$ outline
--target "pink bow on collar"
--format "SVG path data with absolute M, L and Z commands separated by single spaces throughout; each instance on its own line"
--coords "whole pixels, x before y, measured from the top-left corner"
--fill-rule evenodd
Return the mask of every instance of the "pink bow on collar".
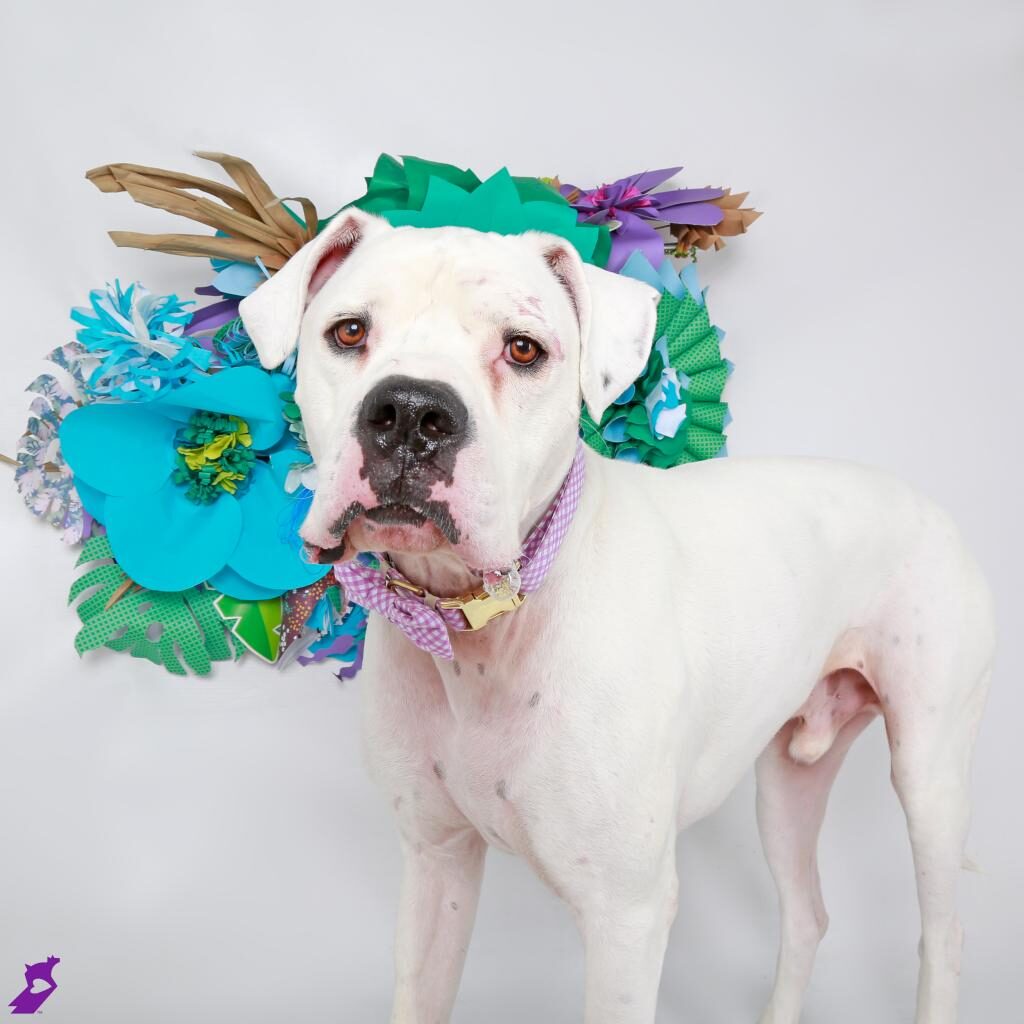
M 347 599 L 382 615 L 401 629 L 415 645 L 433 655 L 450 660 L 454 657 L 449 630 L 465 630 L 471 627 L 460 609 L 437 607 L 435 598 L 395 584 L 409 582 L 379 554 L 378 559 L 387 566 L 383 569 L 364 564 L 357 559 L 335 566 L 335 577 L 344 588 Z M 579 501 L 585 474 L 585 456 L 582 442 L 578 442 L 577 450 L 568 474 L 554 499 L 525 541 L 520 559 L 521 592 L 528 593 L 538 588 L 546 576 L 565 537 Z

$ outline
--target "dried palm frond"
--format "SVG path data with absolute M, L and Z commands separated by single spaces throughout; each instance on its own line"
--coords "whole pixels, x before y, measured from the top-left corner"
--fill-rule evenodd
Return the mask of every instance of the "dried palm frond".
M 269 271 L 277 270 L 318 232 L 318 216 L 312 201 L 303 197 L 285 197 L 301 204 L 304 224 L 290 213 L 250 162 L 223 153 L 199 152 L 194 155 L 221 165 L 238 188 L 193 175 L 128 163 L 107 164 L 88 171 L 86 177 L 103 192 L 126 192 L 138 203 L 167 211 L 210 227 L 223 234 L 152 234 L 118 231 L 108 233 L 116 245 L 174 254 L 248 262 L 261 261 Z

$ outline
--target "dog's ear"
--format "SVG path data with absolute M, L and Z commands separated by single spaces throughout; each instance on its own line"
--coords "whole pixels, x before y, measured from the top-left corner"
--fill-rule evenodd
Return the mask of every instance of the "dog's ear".
M 543 254 L 550 268 L 568 293 L 577 315 L 581 338 L 580 383 L 582 395 L 591 416 L 597 423 L 610 404 L 643 372 L 651 351 L 659 296 L 657 290 L 642 282 L 583 263 L 573 246 L 550 240 Z
M 380 232 L 392 230 L 386 221 L 356 209 L 340 211 L 323 230 L 289 259 L 275 275 L 242 300 L 238 310 L 246 330 L 253 343 L 263 366 L 269 369 L 280 365 L 296 347 L 302 316 L 309 302 L 337 269 L 365 239 Z
M 646 365 L 652 348 L 659 292 L 643 282 L 584 263 L 583 270 L 589 293 L 589 317 L 581 327 L 581 390 L 591 417 L 598 423 L 608 406 L 640 376 Z

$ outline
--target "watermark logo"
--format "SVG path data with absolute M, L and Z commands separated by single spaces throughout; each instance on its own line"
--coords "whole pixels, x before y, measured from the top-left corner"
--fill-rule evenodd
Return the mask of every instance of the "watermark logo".
M 57 985 L 52 976 L 54 967 L 60 962 L 60 958 L 51 955 L 43 962 L 25 966 L 25 987 L 10 1003 L 12 1014 L 34 1014 L 56 989 Z

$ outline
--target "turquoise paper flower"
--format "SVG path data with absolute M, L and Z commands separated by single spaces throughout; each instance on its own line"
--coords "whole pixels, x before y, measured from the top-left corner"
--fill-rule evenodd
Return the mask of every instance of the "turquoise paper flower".
M 142 403 L 94 403 L 71 412 L 61 424 L 60 439 L 64 456 L 74 473 L 75 484 L 86 510 L 106 527 L 115 558 L 128 576 L 147 589 L 176 592 L 205 582 L 234 598 L 250 600 L 272 597 L 323 578 L 331 567 L 307 564 L 289 540 L 284 525 L 290 521 L 293 501 L 283 487 L 293 463 L 309 460 L 287 432 L 280 394 L 293 388 L 290 377 L 241 365 L 195 380 Z

